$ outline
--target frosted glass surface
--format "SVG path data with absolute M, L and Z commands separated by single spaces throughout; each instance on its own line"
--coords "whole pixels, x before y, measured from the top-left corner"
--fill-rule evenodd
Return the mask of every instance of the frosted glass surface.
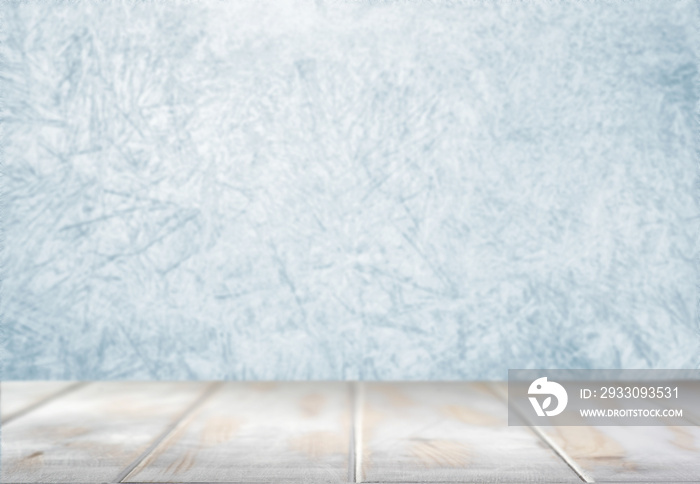
M 700 364 L 700 331 L 696 311 L 698 221 L 695 123 L 698 77 L 698 3 L 689 1 L 494 2 L 246 1 L 227 2 L 2 2 L 0 84 L 4 136 L 2 325 L 5 379 L 458 379 L 505 378 L 507 368 L 697 368 Z

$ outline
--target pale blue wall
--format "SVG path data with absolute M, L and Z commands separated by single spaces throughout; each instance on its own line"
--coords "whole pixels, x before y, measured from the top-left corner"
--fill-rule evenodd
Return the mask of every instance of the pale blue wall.
M 277 2 L 2 2 L 2 77 L 4 152 L 3 224 L 6 240 L 2 294 L 5 378 L 406 379 L 504 378 L 508 368 L 697 368 L 700 364 L 700 332 L 696 314 L 698 215 L 694 123 L 698 77 L 698 7 L 693 1 L 491 2 Z

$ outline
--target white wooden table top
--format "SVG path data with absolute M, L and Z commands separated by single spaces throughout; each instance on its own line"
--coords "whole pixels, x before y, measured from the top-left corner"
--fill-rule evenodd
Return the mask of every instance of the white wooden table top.
M 507 427 L 506 386 L 496 383 L 457 383 L 229 382 L 101 382 L 77 384 L 69 382 L 4 382 L 0 384 L 0 413 L 2 417 L 1 478 L 4 483 L 170 482 L 253 483 L 271 482 L 314 483 L 368 482 L 377 483 L 532 482 L 700 482 L 700 427 Z

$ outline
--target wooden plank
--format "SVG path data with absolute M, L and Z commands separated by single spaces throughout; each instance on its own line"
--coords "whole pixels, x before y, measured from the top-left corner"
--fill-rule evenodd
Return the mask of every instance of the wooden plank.
M 5 381 L 0 383 L 0 413 L 2 422 L 6 422 L 36 405 L 49 398 L 77 385 L 76 382 L 56 381 Z
M 193 382 L 174 383 L 166 382 L 102 382 L 90 384 L 53 401 L 4 425 L 2 435 L 2 482 L 71 482 L 75 483 L 111 481 L 136 458 L 194 401 L 202 394 L 208 384 Z
M 697 482 L 700 478 L 700 430 L 696 427 L 601 427 L 555 427 L 543 428 L 544 432 L 568 454 L 597 482 L 667 482 L 686 481 Z
M 126 478 L 125 482 L 345 482 L 348 478 L 351 414 L 348 384 L 327 382 L 261 383 L 231 382 L 224 385 L 205 403 L 180 424 L 169 437 Z
M 566 454 L 572 458 L 581 469 L 596 482 L 696 482 L 700 480 L 700 429 L 696 426 L 649 426 L 645 427 L 617 426 L 564 426 L 560 427 L 539 427 L 540 431 Z M 615 400 L 596 400 L 602 409 L 615 405 Z M 506 399 L 507 397 L 507 383 L 494 384 Z M 581 424 L 586 422 L 581 418 Z
M 362 420 L 358 429 L 363 449 L 358 458 L 358 481 L 371 482 L 580 482 L 579 477 L 547 446 L 528 427 L 507 427 L 507 406 L 491 393 L 484 383 L 366 383 L 358 417 Z

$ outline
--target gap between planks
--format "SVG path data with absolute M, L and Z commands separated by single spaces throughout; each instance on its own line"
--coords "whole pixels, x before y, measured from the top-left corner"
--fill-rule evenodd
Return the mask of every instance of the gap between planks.
M 356 397 L 357 391 L 355 382 L 351 382 L 349 385 L 349 390 L 350 420 L 350 429 L 348 455 L 348 482 L 351 483 L 355 482 L 356 471 L 355 470 L 356 454 L 355 450 L 356 442 L 356 432 L 355 427 L 356 423 L 355 414 L 357 406 L 356 405 Z
M 348 483 L 361 483 L 362 463 L 361 459 L 362 451 L 362 411 L 364 403 L 364 384 L 358 381 L 349 383 L 349 398 L 351 418 L 349 441 L 348 472 Z M 186 421 L 187 417 L 204 404 L 225 382 L 216 382 L 210 384 L 197 399 L 178 416 L 173 421 L 154 441 L 148 448 L 117 476 L 113 483 L 123 483 L 140 463 L 156 450 L 159 445 L 181 425 Z M 258 483 L 233 482 L 231 483 L 217 483 L 220 484 L 260 484 Z M 208 484 L 199 482 L 196 484 Z
M 364 396 L 365 388 L 363 382 L 357 381 L 349 384 L 349 397 L 351 408 L 351 421 L 349 441 L 348 482 L 355 483 L 362 483 L 362 429 Z M 199 407 L 203 404 L 222 386 L 224 382 L 213 382 L 208 385 L 199 397 L 182 412 L 153 442 L 148 448 L 119 474 L 113 483 L 122 483 L 144 459 L 148 457 L 161 443 Z M 577 475 L 583 482 L 590 483 L 595 482 L 564 450 L 547 436 L 536 425 L 531 425 L 530 429 L 566 463 Z M 10 416 L 3 424 L 22 416 L 58 398 L 76 390 L 88 384 L 87 382 L 78 382 L 54 393 Z M 507 404 L 507 398 L 500 389 L 492 385 L 488 385 L 490 392 L 498 398 Z M 239 482 L 234 484 L 247 484 Z M 381 484 L 378 480 L 375 484 Z
M 191 404 L 177 417 L 173 421 L 153 442 L 147 449 L 128 466 L 116 477 L 113 483 L 122 483 L 144 459 L 145 459 L 180 425 L 185 422 L 188 416 L 190 415 L 216 392 L 223 384 L 223 382 L 213 382 L 208 385 L 197 399 Z
M 352 402 L 351 450 L 351 455 L 349 461 L 349 482 L 358 483 L 362 483 L 362 457 L 363 451 L 362 446 L 363 438 L 362 429 L 364 401 L 364 392 L 365 390 L 363 382 L 358 381 L 351 384 Z
M 523 420 L 531 424 L 527 427 L 532 431 L 566 463 L 568 467 L 572 469 L 581 480 L 586 483 L 595 483 L 594 479 L 590 476 L 576 463 L 574 459 L 565 452 L 565 450 L 550 438 L 537 426 L 532 424 L 531 420 L 517 408 L 513 408 Z M 488 384 L 487 387 L 490 392 L 508 406 L 508 398 L 499 387 L 493 384 Z

